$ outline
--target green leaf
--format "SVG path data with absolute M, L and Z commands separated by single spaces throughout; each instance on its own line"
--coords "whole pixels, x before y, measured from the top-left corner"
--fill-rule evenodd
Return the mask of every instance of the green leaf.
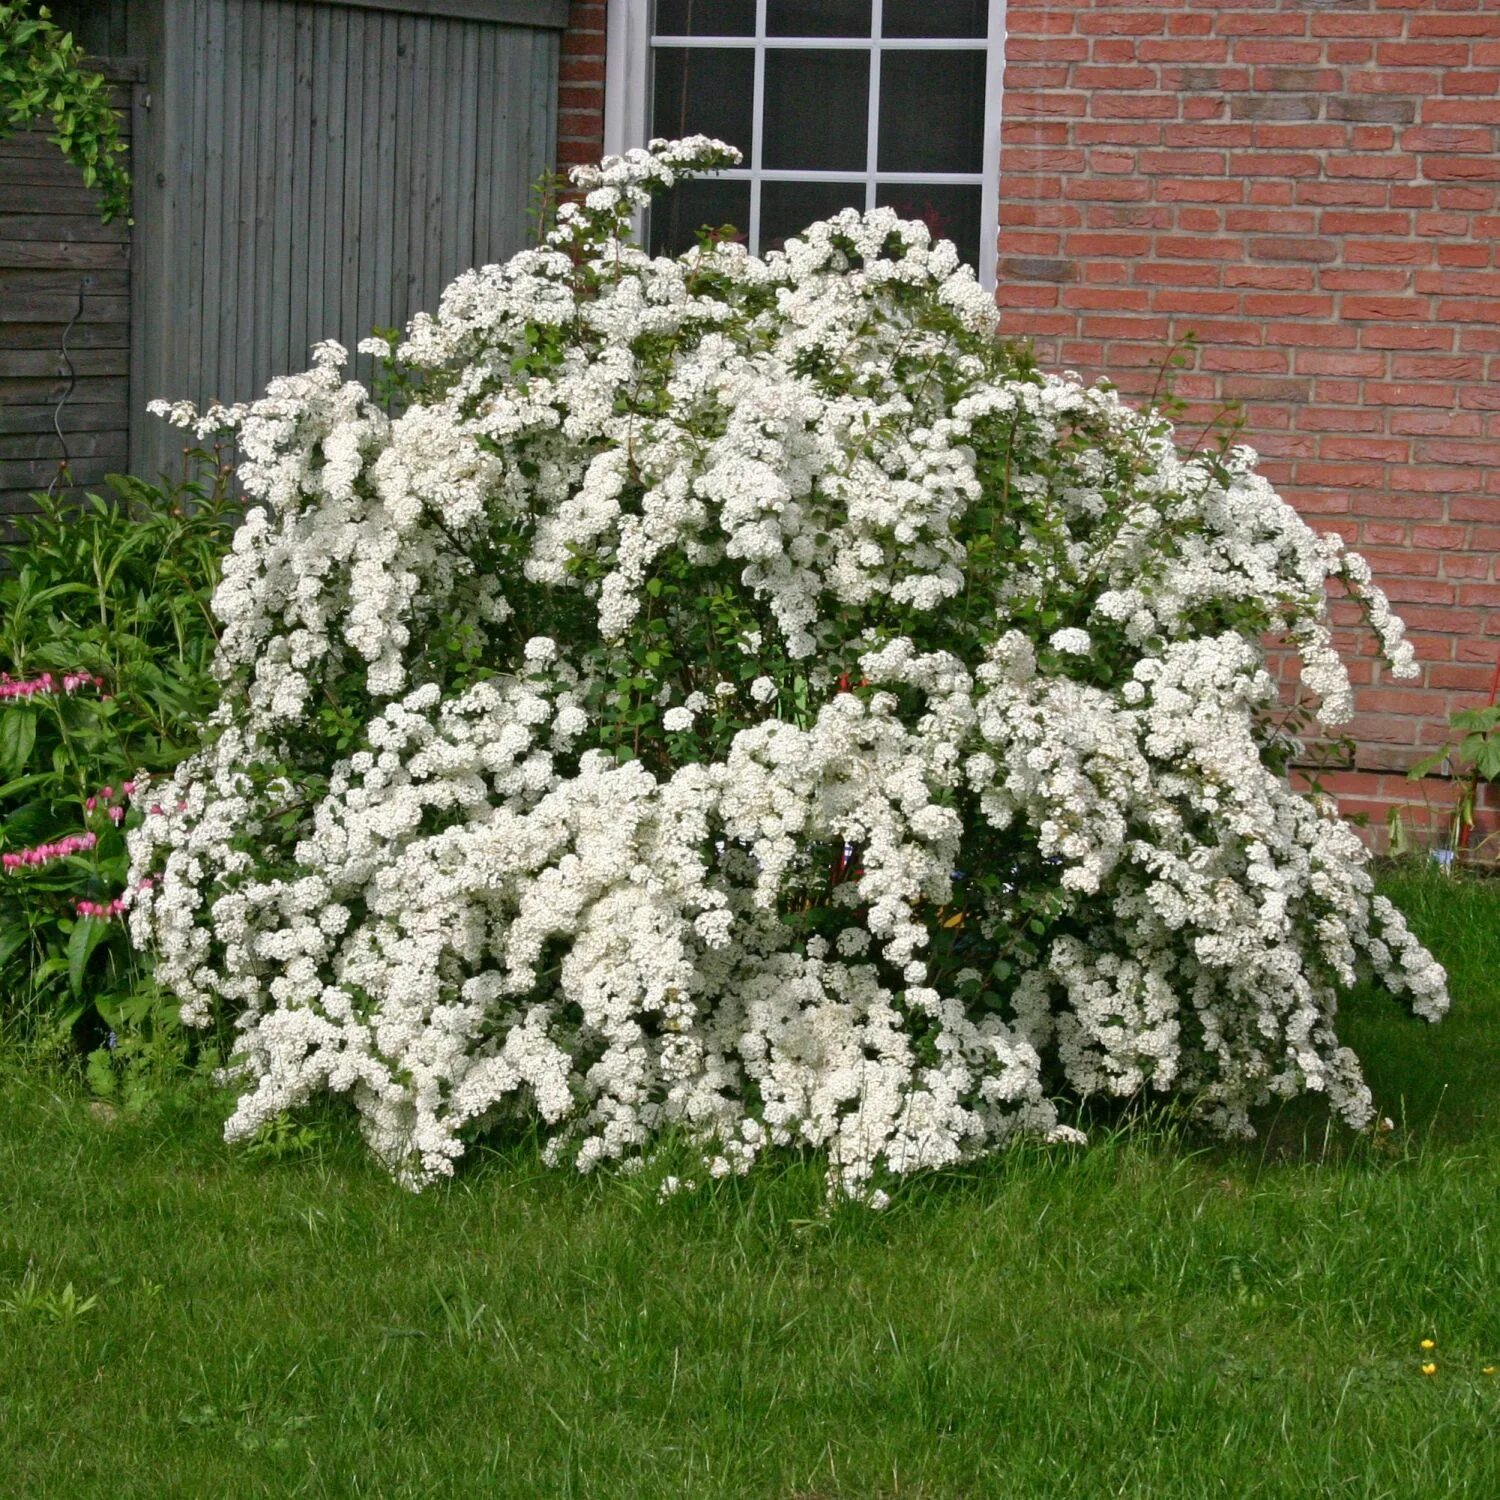
M 30 709 L 6 708 L 0 715 L 0 769 L 13 773 L 22 772 L 36 740 L 36 714 Z
M 95 950 L 110 934 L 110 923 L 91 917 L 85 917 L 78 920 L 69 939 L 67 951 L 69 984 L 74 996 L 81 996 L 85 970 L 89 960 Z
M 18 922 L 6 927 L 0 927 L 0 969 L 9 959 L 25 942 L 30 934 L 27 929 Z

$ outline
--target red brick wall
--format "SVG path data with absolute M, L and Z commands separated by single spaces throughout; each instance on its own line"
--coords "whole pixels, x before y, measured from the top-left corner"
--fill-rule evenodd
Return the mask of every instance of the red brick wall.
M 558 165 L 560 171 L 575 163 L 595 162 L 603 152 L 603 107 L 606 48 L 606 0 L 571 0 L 568 29 L 563 34 L 561 50 L 558 143 Z
M 1389 804 L 1422 799 L 1400 774 L 1444 735 L 1447 712 L 1489 697 L 1500 642 L 1500 224 L 1500 0 L 1009 0 L 999 290 L 1007 331 L 1031 337 L 1045 362 L 1111 378 L 1126 393 L 1148 392 L 1168 343 L 1193 330 L 1200 341 L 1176 387 L 1205 413 L 1225 399 L 1242 403 L 1245 439 L 1262 452 L 1265 471 L 1316 525 L 1337 530 L 1366 554 L 1409 626 L 1424 670 L 1420 684 L 1391 683 L 1368 656 L 1357 662 L 1356 768 L 1330 780 L 1351 809 L 1380 817 Z

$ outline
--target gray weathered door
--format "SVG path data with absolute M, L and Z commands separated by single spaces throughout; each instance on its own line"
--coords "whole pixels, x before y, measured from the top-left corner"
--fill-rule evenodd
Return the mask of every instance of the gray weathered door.
M 351 349 L 375 327 L 401 326 L 416 309 L 435 309 L 442 287 L 464 268 L 506 257 L 528 241 L 531 186 L 553 164 L 560 28 L 568 6 L 559 0 L 162 0 L 153 62 L 149 139 L 138 152 L 131 458 L 134 471 L 149 476 L 169 467 L 181 439 L 143 411 L 153 397 L 238 401 L 253 398 L 273 375 L 307 368 L 310 344 L 332 336 Z

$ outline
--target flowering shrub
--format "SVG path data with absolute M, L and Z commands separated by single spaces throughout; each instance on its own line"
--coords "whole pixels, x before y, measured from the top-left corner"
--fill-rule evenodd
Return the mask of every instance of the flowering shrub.
M 168 410 L 181 425 L 236 429 L 252 509 L 223 568 L 216 740 L 178 770 L 132 835 L 132 930 L 193 1022 L 234 1015 L 241 1096 L 227 1132 L 241 1138 L 325 1090 L 352 1095 L 373 1148 L 413 1186 L 450 1171 L 473 1133 L 508 1115 L 539 1119 L 553 1160 L 635 1162 L 668 1127 L 700 1143 L 709 1173 L 741 1172 L 768 1146 L 801 1142 L 825 1150 L 835 1191 L 876 1198 L 888 1176 L 976 1157 L 1020 1130 L 1065 1135 L 1051 1097 L 1176 1090 L 1231 1132 L 1266 1098 L 1317 1089 L 1355 1126 L 1371 1114 L 1357 1062 L 1335 1037 L 1336 997 L 1363 958 L 1428 1019 L 1445 1009 L 1444 974 L 1372 888 L 1361 843 L 1325 800 L 1291 791 L 1260 637 L 1292 641 L 1325 723 L 1349 715 L 1350 689 L 1325 622 L 1329 578 L 1362 601 L 1395 675 L 1412 672 L 1411 650 L 1362 561 L 1308 528 L 1254 471 L 1253 453 L 1181 458 L 1165 422 L 1073 380 L 1043 375 L 995 341 L 994 305 L 948 245 L 887 210 L 842 213 L 761 259 L 711 236 L 680 260 L 651 258 L 629 241 L 629 218 L 659 186 L 734 158 L 728 147 L 694 137 L 574 172 L 583 196 L 538 249 L 461 276 L 393 349 L 413 401 L 393 418 L 343 375 L 336 345 L 246 409 Z

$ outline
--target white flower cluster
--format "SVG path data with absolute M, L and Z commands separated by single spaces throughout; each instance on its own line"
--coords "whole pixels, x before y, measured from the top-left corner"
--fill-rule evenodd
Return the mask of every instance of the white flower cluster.
M 573 175 L 582 194 L 539 248 L 462 276 L 394 351 L 415 394 L 393 417 L 344 375 L 337 345 L 247 408 L 166 411 L 183 425 L 235 430 L 249 510 L 215 596 L 223 697 L 207 747 L 138 801 L 131 926 L 190 1021 L 234 1023 L 235 1137 L 327 1091 L 350 1096 L 380 1157 L 413 1186 L 450 1171 L 474 1133 L 510 1116 L 540 1121 L 554 1160 L 636 1162 L 668 1127 L 698 1140 L 709 1176 L 743 1172 L 769 1146 L 825 1151 L 833 1189 L 880 1202 L 884 1177 L 978 1157 L 1021 1129 L 1068 1139 L 1054 1096 L 1177 1089 L 1232 1132 L 1267 1098 L 1317 1088 L 1355 1125 L 1371 1114 L 1358 1066 L 1333 1031 L 1338 994 L 1365 961 L 1432 1019 L 1446 1007 L 1443 973 L 1373 890 L 1360 842 L 1323 801 L 1295 794 L 1275 768 L 1263 633 L 1294 642 L 1326 723 L 1348 716 L 1350 691 L 1325 621 L 1330 577 L 1361 599 L 1397 676 L 1411 653 L 1364 563 L 1312 532 L 1254 471 L 1253 453 L 1182 459 L 1165 424 L 1073 379 L 1040 376 L 994 340 L 994 307 L 950 246 L 888 210 L 836 215 L 763 259 L 713 239 L 680 259 L 652 258 L 627 240 L 631 213 L 684 174 L 736 159 L 701 137 L 632 153 Z

